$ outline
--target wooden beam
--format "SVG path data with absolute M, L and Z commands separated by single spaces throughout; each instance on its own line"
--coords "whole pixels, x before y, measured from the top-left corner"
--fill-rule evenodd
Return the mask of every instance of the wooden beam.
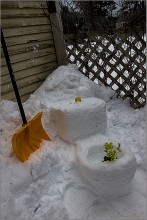
M 63 65 L 67 65 L 68 63 L 66 51 L 65 41 L 63 33 L 63 28 L 61 20 L 60 10 L 59 8 L 59 4 L 56 0 L 55 3 L 56 7 L 56 11 L 55 13 L 51 13 L 49 18 L 51 23 L 53 34 L 53 36 L 55 44 L 56 55 L 57 57 L 58 66 Z

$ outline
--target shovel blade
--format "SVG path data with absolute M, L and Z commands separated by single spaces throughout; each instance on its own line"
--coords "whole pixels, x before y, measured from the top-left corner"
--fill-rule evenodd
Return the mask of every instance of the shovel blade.
M 51 138 L 48 136 L 43 127 L 41 121 L 42 112 L 39 112 L 31 121 L 26 124 L 15 133 L 12 138 L 12 146 L 15 153 L 18 159 L 23 162 L 27 160 L 31 154 L 37 150 L 39 148 L 42 141 L 42 140 L 46 140 L 51 141 Z

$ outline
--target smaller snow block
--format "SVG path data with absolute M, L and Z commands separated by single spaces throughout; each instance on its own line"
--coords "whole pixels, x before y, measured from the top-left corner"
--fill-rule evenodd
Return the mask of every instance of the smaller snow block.
M 59 103 L 53 108 L 52 109 L 53 116 L 55 121 L 58 134 L 61 138 L 67 142 L 72 143 L 79 139 L 82 139 L 89 136 L 93 134 L 104 133 L 106 129 L 107 125 L 106 108 L 105 103 L 103 100 L 96 98 L 86 98 L 79 102 L 75 102 L 75 100 L 69 101 L 64 101 Z
M 127 194 L 131 192 L 131 183 L 134 177 L 136 170 L 137 166 L 137 162 L 135 156 L 129 147 L 121 145 L 122 152 L 119 156 L 119 159 L 112 161 L 108 161 L 102 162 L 105 155 L 104 148 L 104 143 L 112 141 L 116 145 L 117 145 L 116 141 L 110 140 L 103 135 L 99 134 L 91 140 L 87 139 L 77 142 L 76 155 L 76 159 L 77 167 L 83 179 L 91 188 L 94 192 L 96 194 L 101 198 L 110 199 L 114 199 Z

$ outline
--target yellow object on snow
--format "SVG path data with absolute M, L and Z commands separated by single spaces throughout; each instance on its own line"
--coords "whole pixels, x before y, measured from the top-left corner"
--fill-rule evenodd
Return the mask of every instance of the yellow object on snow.
M 51 139 L 47 134 L 43 128 L 41 121 L 42 112 L 39 112 L 31 121 L 26 124 L 15 133 L 12 138 L 12 146 L 15 153 L 19 160 L 23 162 L 27 160 L 29 158 L 30 154 L 37 150 L 39 148 L 42 141 L 43 140 L 47 140 L 51 141 Z
M 81 102 L 82 101 L 80 96 L 78 96 L 75 98 L 75 102 Z

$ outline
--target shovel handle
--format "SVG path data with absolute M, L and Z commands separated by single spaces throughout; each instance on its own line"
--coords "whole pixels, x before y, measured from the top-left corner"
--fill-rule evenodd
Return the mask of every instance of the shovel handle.
M 19 108 L 23 123 L 23 124 L 27 124 L 26 116 L 25 115 L 21 100 L 18 89 L 15 78 L 12 67 L 8 52 L 5 40 L 2 29 L 1 30 L 1 42 L 5 58 L 9 72 L 9 73 L 13 87 L 17 101 Z

